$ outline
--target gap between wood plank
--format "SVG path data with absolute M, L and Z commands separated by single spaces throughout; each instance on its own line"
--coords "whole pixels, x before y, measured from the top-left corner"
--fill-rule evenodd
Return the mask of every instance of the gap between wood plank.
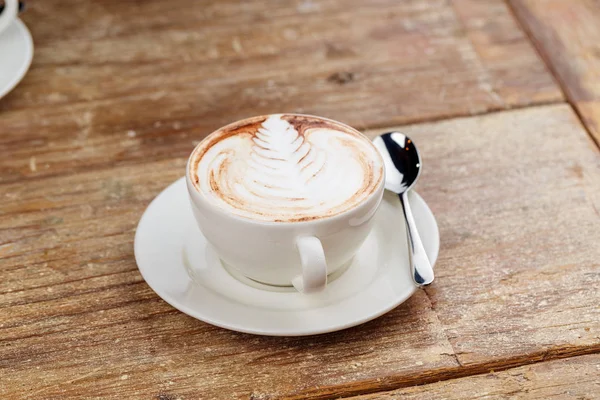
M 493 108 L 479 112 L 474 112 L 458 113 L 450 115 L 439 115 L 432 117 L 427 117 L 411 119 L 397 123 L 390 121 L 354 127 L 360 131 L 365 131 L 420 124 L 425 123 L 431 123 L 462 118 L 468 118 L 475 117 L 502 112 L 506 112 L 563 104 L 571 104 L 561 100 L 547 101 L 524 105 L 519 105 L 512 107 L 503 107 Z M 118 163 L 106 163 L 95 166 L 84 166 L 79 168 L 75 167 L 71 169 L 67 172 L 25 177 L 0 182 L 0 186 L 18 183 L 24 183 L 42 181 L 48 178 L 58 178 L 83 172 L 108 170 L 117 166 L 133 165 L 142 164 L 150 161 L 154 162 L 175 159 L 180 157 L 165 156 L 151 159 L 141 159 L 136 162 L 119 161 Z M 582 124 L 588 134 L 589 132 L 583 123 Z M 194 148 L 190 145 L 190 152 Z M 579 119 L 579 114 L 577 113 Z
M 384 392 L 414 386 L 418 386 L 433 383 L 506 370 L 518 367 L 526 366 L 564 358 L 600 353 L 600 344 L 584 347 L 570 347 L 556 348 L 527 355 L 493 361 L 493 362 L 428 371 L 412 376 L 389 376 L 384 378 L 361 381 L 343 385 L 319 388 L 290 395 L 281 397 L 290 400 L 310 399 L 315 400 L 350 397 L 360 395 Z
M 477 117 L 496 113 L 509 112 L 541 107 L 565 104 L 571 104 L 561 100 L 554 100 L 550 101 L 542 101 L 530 104 L 501 107 L 494 107 L 483 111 L 459 113 L 448 115 L 444 115 L 442 114 L 431 117 L 421 117 L 404 121 L 400 123 L 395 123 L 392 121 L 381 123 L 370 124 L 365 127 L 361 127 L 355 128 L 361 131 L 366 131 L 380 129 L 384 129 L 390 127 L 397 127 L 446 121 L 455 119 Z
M 549 57 L 547 56 L 542 43 L 536 39 L 533 33 L 526 22 L 520 16 L 516 11 L 512 0 L 504 0 L 511 14 L 532 45 L 536 52 L 542 60 L 558 85 L 564 96 L 567 102 L 576 115 L 580 123 L 588 135 L 597 147 L 600 149 L 600 142 L 596 139 L 587 125 L 568 89 L 568 85 L 561 79 Z

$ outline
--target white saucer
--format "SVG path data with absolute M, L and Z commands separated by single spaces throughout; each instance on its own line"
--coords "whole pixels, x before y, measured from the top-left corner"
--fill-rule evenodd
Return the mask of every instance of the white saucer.
M 140 220 L 135 237 L 135 258 L 141 273 L 148 284 L 161 298 L 184 313 L 210 324 L 237 331 L 255 334 L 279 336 L 296 336 L 326 333 L 354 326 L 371 320 L 391 310 L 409 298 L 417 289 L 411 279 L 407 256 L 407 240 L 400 202 L 395 195 L 387 192 L 377 214 L 374 228 L 348 268 L 336 277 L 331 277 L 327 288 L 322 293 L 307 295 L 285 288 L 276 291 L 267 285 L 242 283 L 225 270 L 199 230 L 192 214 L 184 178 L 181 178 L 168 187 L 151 202 Z M 424 201 L 417 193 L 410 192 L 409 200 L 428 255 L 433 265 L 436 261 L 439 249 L 439 232 L 434 216 Z
M 22 79 L 28 70 L 32 60 L 33 54 L 33 42 L 29 31 L 23 22 L 19 19 L 15 19 L 9 27 L 4 31 L 0 33 L 0 99 L 13 89 Z

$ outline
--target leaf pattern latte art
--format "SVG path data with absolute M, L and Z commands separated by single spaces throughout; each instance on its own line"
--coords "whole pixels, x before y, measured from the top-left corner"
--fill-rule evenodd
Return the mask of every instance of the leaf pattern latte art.
M 272 115 L 253 125 L 238 127 L 231 133 L 225 128 L 212 135 L 195 150 L 198 160 L 194 163 L 199 191 L 217 205 L 243 217 L 278 222 L 309 220 L 338 214 L 354 206 L 375 189 L 382 178 L 383 170 L 380 157 L 369 141 L 357 132 L 344 130 L 328 120 L 319 124 L 313 119 L 292 118 L 287 115 Z

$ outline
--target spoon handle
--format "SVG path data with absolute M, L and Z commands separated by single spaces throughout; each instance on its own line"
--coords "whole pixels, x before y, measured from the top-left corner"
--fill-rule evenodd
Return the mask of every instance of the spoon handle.
M 409 258 L 411 266 L 411 272 L 414 282 L 419 286 L 425 286 L 431 284 L 434 279 L 433 269 L 424 249 L 410 206 L 407 195 L 408 191 L 405 191 L 403 194 L 399 195 L 403 210 L 406 222 L 409 246 Z

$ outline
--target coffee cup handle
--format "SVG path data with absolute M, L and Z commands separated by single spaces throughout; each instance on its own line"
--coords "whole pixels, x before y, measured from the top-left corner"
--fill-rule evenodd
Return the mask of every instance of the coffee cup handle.
M 323 247 L 321 242 L 316 236 L 306 236 L 304 237 L 298 237 L 296 241 L 302 265 L 302 274 L 293 279 L 292 284 L 299 292 L 308 293 L 313 293 L 321 291 L 326 287 L 327 281 L 327 266 Z
M 0 15 L 0 32 L 6 29 L 16 17 L 18 12 L 19 4 L 18 0 L 4 0 L 4 8 Z

